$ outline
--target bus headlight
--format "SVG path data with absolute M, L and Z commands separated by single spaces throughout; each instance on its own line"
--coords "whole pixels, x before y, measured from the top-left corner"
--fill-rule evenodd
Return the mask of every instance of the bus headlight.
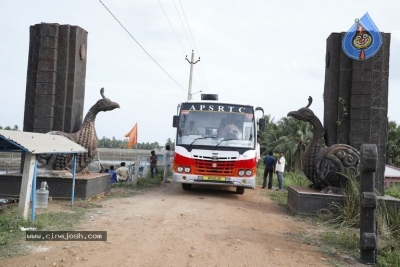
M 178 165 L 177 170 L 178 172 L 182 172 L 183 171 L 183 167 L 179 166 Z
M 239 170 L 238 174 L 240 175 L 238 176 L 244 176 L 245 172 L 244 170 Z
M 247 176 L 251 176 L 252 172 L 251 170 L 246 170 L 246 172 L 245 172 Z
M 189 168 L 191 167 L 185 167 L 185 169 L 184 169 L 186 173 L 189 173 L 191 169 Z

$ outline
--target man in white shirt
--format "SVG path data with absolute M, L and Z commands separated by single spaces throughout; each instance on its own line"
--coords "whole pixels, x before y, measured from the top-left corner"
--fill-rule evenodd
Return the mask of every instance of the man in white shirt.
M 277 174 L 278 180 L 278 182 L 279 188 L 276 190 L 279 191 L 283 189 L 283 174 L 285 166 L 285 159 L 282 152 L 279 152 L 279 157 L 277 161 L 275 169 Z
M 256 152 L 257 156 L 256 154 L 256 158 L 257 166 L 260 158 L 260 142 L 259 144 L 260 140 L 260 136 L 257 136 Z
M 168 145 L 166 145 L 165 149 L 166 149 L 164 153 L 164 170 L 163 181 L 164 183 L 168 183 L 167 176 L 170 169 L 171 163 L 171 161 L 174 155 L 174 152 L 170 151 L 170 146 Z

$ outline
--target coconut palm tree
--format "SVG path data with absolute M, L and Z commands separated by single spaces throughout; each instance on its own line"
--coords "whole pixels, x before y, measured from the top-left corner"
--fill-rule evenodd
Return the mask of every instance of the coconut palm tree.
M 271 150 L 275 152 L 283 152 L 285 156 L 287 163 L 288 170 L 291 171 L 300 172 L 302 167 L 302 156 L 306 148 L 310 142 L 313 136 L 312 126 L 307 122 L 297 120 L 291 117 L 285 117 L 280 120 L 277 124 L 277 128 L 271 136 L 274 136 L 275 141 L 270 142 L 267 146 L 267 150 Z

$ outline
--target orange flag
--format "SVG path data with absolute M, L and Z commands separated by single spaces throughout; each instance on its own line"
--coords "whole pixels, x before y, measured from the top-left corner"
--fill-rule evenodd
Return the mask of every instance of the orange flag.
M 137 130 L 138 126 L 137 128 L 137 122 L 130 132 L 124 136 L 129 138 L 128 148 L 132 148 L 137 142 L 137 136 L 138 138 Z

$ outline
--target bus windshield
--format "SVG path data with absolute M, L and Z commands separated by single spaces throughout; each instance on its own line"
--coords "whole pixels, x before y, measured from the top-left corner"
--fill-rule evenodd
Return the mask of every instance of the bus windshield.
M 255 127 L 254 116 L 254 109 L 250 106 L 235 105 L 229 104 L 203 103 L 183 103 L 179 114 L 180 118 L 177 137 L 177 145 L 188 145 L 205 146 L 234 147 L 255 148 L 254 131 Z

